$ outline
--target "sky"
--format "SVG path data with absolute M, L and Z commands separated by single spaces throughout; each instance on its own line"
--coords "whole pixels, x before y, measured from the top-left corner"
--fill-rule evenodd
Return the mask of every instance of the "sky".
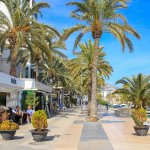
M 137 75 L 138 73 L 142 73 L 146 75 L 150 74 L 150 0 L 132 0 L 129 4 L 129 8 L 121 12 L 123 14 L 127 17 L 128 21 L 129 24 L 137 30 L 141 37 L 141 38 L 142 39 L 138 40 L 133 37 L 131 37 L 134 47 L 134 52 L 130 53 L 129 53 L 127 48 L 123 54 L 120 44 L 114 37 L 109 34 L 105 34 L 103 35 L 101 40 L 100 41 L 100 45 L 104 46 L 104 51 L 107 55 L 106 54 L 106 59 L 110 64 L 113 68 L 113 72 L 108 81 L 106 82 L 115 85 L 115 82 L 123 77 L 127 76 L 130 77 L 133 75 Z M 37 2 L 41 1 L 48 2 L 51 6 L 50 8 L 42 10 L 43 16 L 40 20 L 42 22 L 50 25 L 55 27 L 57 29 L 62 33 L 64 29 L 68 28 L 77 24 L 76 20 L 70 17 L 70 13 L 73 9 L 74 8 L 70 6 L 66 6 L 66 3 L 70 1 L 71 0 L 36 0 Z M 70 58 L 74 58 L 73 54 L 72 53 L 73 46 L 76 35 L 77 34 L 73 34 L 66 42 L 67 48 L 68 49 L 63 52 Z M 88 41 L 90 37 L 89 36 L 85 36 L 82 41 L 83 42 Z M 79 51 L 79 49 L 76 50 Z

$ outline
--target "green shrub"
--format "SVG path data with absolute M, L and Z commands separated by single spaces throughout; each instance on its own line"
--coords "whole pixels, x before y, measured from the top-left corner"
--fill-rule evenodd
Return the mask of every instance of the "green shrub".
M 99 104 L 102 105 L 104 105 L 105 106 L 107 102 L 108 101 L 103 100 L 99 100 Z
M 72 97 L 70 100 L 71 104 L 77 105 L 77 99 Z
M 15 123 L 11 121 L 7 120 L 3 121 L 0 125 L 0 129 L 1 131 L 4 130 L 14 130 L 19 129 L 19 126 Z
M 143 126 L 144 123 L 147 119 L 147 113 L 145 109 L 144 108 L 141 108 L 137 109 L 133 109 L 132 112 L 132 117 L 134 121 L 137 126 Z
M 36 93 L 34 92 L 29 92 L 27 95 L 25 102 L 26 105 L 28 106 L 32 106 L 32 107 L 35 111 L 35 107 L 38 106 L 39 102 L 39 98 L 37 96 L 36 98 Z
M 48 126 L 47 120 L 47 116 L 44 110 L 39 110 L 37 111 L 33 114 L 32 119 L 31 121 L 34 128 L 38 131 L 40 131 L 47 128 Z

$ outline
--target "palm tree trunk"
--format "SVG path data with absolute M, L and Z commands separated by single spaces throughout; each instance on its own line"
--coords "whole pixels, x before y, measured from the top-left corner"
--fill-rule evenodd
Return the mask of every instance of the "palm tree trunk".
M 15 78 L 17 76 L 16 69 L 16 63 L 17 59 L 16 61 L 17 57 L 17 51 L 15 49 L 15 45 L 11 45 L 10 54 L 10 58 L 11 56 L 10 61 L 10 68 L 11 66 L 10 71 L 10 75 L 14 76 Z
M 38 62 L 37 60 L 36 67 L 36 81 L 38 81 L 39 77 L 39 67 Z
M 92 83 L 91 96 L 91 104 L 90 119 L 92 120 L 96 120 L 97 116 L 97 102 L 96 98 L 97 92 L 97 64 L 99 49 L 99 38 L 95 38 L 94 49 L 94 53 L 92 63 L 92 70 L 91 79 Z

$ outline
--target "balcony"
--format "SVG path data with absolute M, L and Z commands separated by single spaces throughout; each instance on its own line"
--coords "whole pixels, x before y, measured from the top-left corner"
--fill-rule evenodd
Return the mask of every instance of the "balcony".
M 52 88 L 51 87 L 39 82 L 35 81 L 35 79 L 24 78 L 23 81 L 24 79 L 24 90 L 32 90 L 39 91 L 43 92 L 50 93 L 52 92 Z

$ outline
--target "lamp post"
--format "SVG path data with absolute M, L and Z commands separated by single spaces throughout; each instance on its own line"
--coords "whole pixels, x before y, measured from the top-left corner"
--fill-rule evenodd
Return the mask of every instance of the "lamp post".
M 81 97 L 80 101 L 81 105 L 81 112 L 82 114 L 83 104 L 83 90 L 82 85 L 83 83 L 82 78 L 83 74 L 82 69 L 81 67 L 81 77 L 80 81 L 81 87 L 81 93 L 80 97 Z M 73 52 L 74 55 L 78 54 L 77 55 L 81 53 L 82 52 Z M 83 61 L 81 58 L 81 63 L 82 65 Z

